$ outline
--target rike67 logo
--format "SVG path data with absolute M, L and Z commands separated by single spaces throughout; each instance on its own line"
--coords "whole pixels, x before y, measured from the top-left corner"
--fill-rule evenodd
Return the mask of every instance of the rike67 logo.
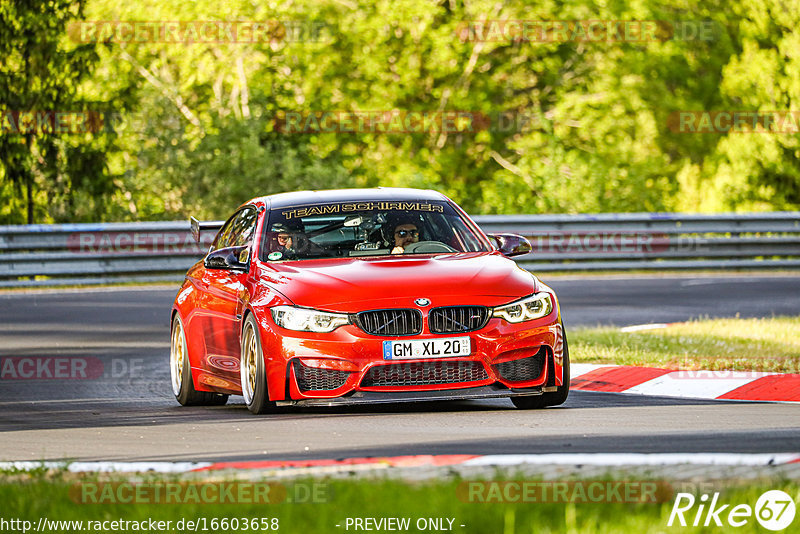
M 778 490 L 771 490 L 760 495 L 753 509 L 749 504 L 722 504 L 719 499 L 721 493 L 715 492 L 709 501 L 709 494 L 704 494 L 697 500 L 693 494 L 687 493 L 678 493 L 669 517 L 667 526 L 672 526 L 677 523 L 682 526 L 723 526 L 740 527 L 745 525 L 755 517 L 756 521 L 765 529 L 776 531 L 784 530 L 792 524 L 796 513 L 796 506 L 793 498 L 785 492 Z

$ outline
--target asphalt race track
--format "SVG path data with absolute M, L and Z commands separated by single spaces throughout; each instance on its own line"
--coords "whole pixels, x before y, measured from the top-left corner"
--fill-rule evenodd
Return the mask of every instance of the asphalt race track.
M 170 391 L 168 374 L 169 309 L 177 287 L 160 286 L 147 288 L 13 292 L 0 293 L 0 359 L 43 356 L 39 376 L 64 376 L 51 379 L 14 379 L 6 368 L 0 380 L 0 460 L 76 459 L 87 460 L 237 460 L 335 458 L 358 456 L 422 454 L 484 454 L 554 452 L 796 452 L 800 443 L 800 404 L 722 402 L 573 392 L 565 406 L 542 411 L 518 411 L 507 400 L 435 403 L 327 409 L 283 409 L 269 416 L 251 416 L 237 396 L 226 407 L 184 408 L 177 405 Z M 675 322 L 697 317 L 800 315 L 800 276 L 785 275 L 671 276 L 542 278 L 558 291 L 567 328 L 583 325 L 610 324 L 621 326 L 653 322 Z M 64 356 L 83 356 L 88 362 L 89 379 L 70 379 L 70 369 L 57 363 Z

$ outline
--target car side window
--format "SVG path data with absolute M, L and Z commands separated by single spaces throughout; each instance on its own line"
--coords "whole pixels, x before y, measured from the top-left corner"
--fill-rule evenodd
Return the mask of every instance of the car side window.
M 226 248 L 232 230 L 235 217 L 232 217 L 224 224 L 211 246 L 210 251 L 211 252 L 222 248 Z
M 241 210 L 232 216 L 223 226 L 211 248 L 211 251 L 236 246 L 241 246 L 248 245 L 252 240 L 255 229 L 257 217 L 257 211 L 251 207 L 246 207 Z
M 256 226 L 257 214 L 256 210 L 251 208 L 245 208 L 240 213 L 234 222 L 234 228 L 232 238 L 232 243 L 228 246 L 248 246 L 252 241 Z

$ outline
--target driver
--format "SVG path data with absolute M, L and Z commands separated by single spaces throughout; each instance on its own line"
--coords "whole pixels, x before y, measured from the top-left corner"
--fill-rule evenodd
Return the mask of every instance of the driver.
M 271 231 L 275 233 L 273 243 L 270 248 L 272 252 L 280 254 L 275 256 L 277 258 L 292 258 L 296 256 L 296 234 L 302 233 L 302 229 L 297 227 L 292 227 L 286 224 L 280 223 L 272 224 Z
M 394 247 L 391 251 L 391 254 L 401 254 L 405 252 L 405 248 L 410 244 L 419 242 L 419 231 L 416 224 L 412 222 L 401 222 L 395 226 L 393 234 L 394 240 Z

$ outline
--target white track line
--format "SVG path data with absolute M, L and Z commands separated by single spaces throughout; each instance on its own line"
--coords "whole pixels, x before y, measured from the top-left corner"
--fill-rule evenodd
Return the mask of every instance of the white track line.
M 616 365 L 608 365 L 588 364 L 570 363 L 570 374 L 571 378 L 575 378 L 582 375 L 590 372 L 597 369 L 604 368 L 619 367 Z
M 44 468 L 49 469 L 66 469 L 72 473 L 85 472 L 109 473 L 116 472 L 120 473 L 143 472 L 170 473 L 181 473 L 211 466 L 211 462 L 72 462 L 74 463 L 47 461 L 43 462 L 27 461 L 18 461 L 14 462 L 0 462 L 0 469 L 9 470 L 14 469 L 24 471 Z
M 651 323 L 647 324 L 632 325 L 620 328 L 620 332 L 627 333 L 650 330 L 668 328 L 673 323 Z
M 469 459 L 450 466 L 503 466 L 540 465 L 546 466 L 559 465 L 626 466 L 708 465 L 733 466 L 772 466 L 800 462 L 800 453 L 758 453 L 748 454 L 726 453 L 683 453 L 651 454 L 629 453 L 578 453 L 574 454 L 521 454 L 487 455 Z M 205 468 L 215 469 L 213 463 L 204 462 L 77 462 L 69 464 L 65 462 L 39 462 L 21 461 L 17 462 L 0 462 L 0 469 L 25 471 L 44 468 L 65 468 L 72 472 L 117 473 L 151 472 L 162 473 L 183 473 Z M 344 468 L 348 470 L 364 470 L 385 469 L 389 467 L 404 469 L 402 462 L 394 464 L 391 458 L 376 458 L 375 462 L 356 465 L 345 464 L 314 467 L 270 467 L 270 471 L 291 472 L 301 470 L 309 475 L 336 472 Z M 259 469 L 262 462 L 254 461 L 253 469 Z M 248 469 L 246 461 L 239 470 Z M 399 457 L 404 461 L 408 457 Z
M 642 454 L 635 453 L 588 453 L 582 454 L 489 455 L 465 461 L 462 465 L 467 466 L 481 466 L 492 465 L 503 466 L 529 464 L 548 465 L 586 465 L 609 466 L 636 465 L 677 465 L 684 464 L 707 465 L 750 466 L 780 465 L 800 460 L 800 453 L 750 454 L 718 453 Z

